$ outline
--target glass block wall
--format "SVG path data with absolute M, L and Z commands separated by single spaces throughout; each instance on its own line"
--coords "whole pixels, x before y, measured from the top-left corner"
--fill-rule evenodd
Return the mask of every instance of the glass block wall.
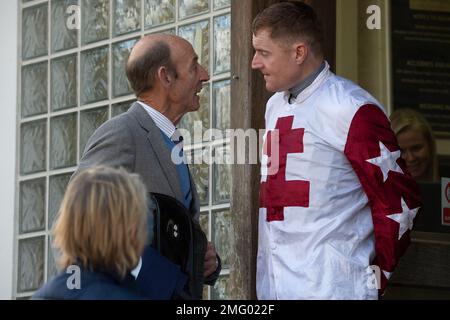
M 60 203 L 71 175 L 74 171 L 88 139 L 95 129 L 108 119 L 126 111 L 134 99 L 125 75 L 124 64 L 132 47 L 138 39 L 149 33 L 165 32 L 179 35 L 190 41 L 199 56 L 200 63 L 210 72 L 211 80 L 202 91 L 200 111 L 185 116 L 179 126 L 192 131 L 195 125 L 204 131 L 210 128 L 229 129 L 230 116 L 230 0 L 19 0 L 21 8 L 21 46 L 18 130 L 19 134 L 18 157 L 16 233 L 16 246 L 15 297 L 19 299 L 29 297 L 39 286 L 56 273 L 55 265 L 49 232 L 57 215 Z M 205 289 L 205 298 L 226 299 L 229 295 L 227 284 L 229 272 L 230 184 L 230 165 L 204 163 L 190 165 L 201 199 L 201 224 L 222 258 L 224 268 L 216 287 Z M 187 155 L 209 157 L 228 152 L 228 141 L 204 134 L 202 141 L 186 149 Z M 81 19 L 80 28 L 75 25 L 78 11 Z

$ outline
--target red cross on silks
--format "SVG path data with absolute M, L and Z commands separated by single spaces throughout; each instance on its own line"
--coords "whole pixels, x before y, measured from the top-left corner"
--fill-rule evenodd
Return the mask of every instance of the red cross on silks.
M 278 171 L 271 175 L 268 173 L 266 182 L 262 182 L 260 188 L 260 208 L 267 208 L 267 221 L 284 221 L 284 216 L 283 211 L 285 207 L 309 207 L 309 195 L 310 185 L 309 181 L 286 181 L 286 169 L 287 155 L 290 153 L 303 153 L 303 144 L 304 128 L 292 129 L 294 116 L 288 116 L 290 117 L 278 118 L 275 130 L 278 130 L 279 142 L 279 166 Z M 277 155 L 272 154 L 272 141 L 273 131 L 269 131 L 267 135 L 264 147 L 264 154 L 268 156 L 268 167 L 273 166 L 277 159 L 272 159 L 272 157 Z

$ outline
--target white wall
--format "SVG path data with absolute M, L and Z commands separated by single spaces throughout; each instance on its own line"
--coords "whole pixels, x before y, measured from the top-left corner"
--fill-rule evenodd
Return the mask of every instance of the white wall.
M 17 80 L 18 34 L 18 7 L 17 0 L 9 0 L 0 2 L 0 39 L 1 43 L 0 58 L 1 71 L 0 74 L 0 151 L 1 155 L 0 160 L 0 299 L 11 299 L 12 295 L 12 282 L 14 262 L 14 219 L 15 185 L 16 137 Z

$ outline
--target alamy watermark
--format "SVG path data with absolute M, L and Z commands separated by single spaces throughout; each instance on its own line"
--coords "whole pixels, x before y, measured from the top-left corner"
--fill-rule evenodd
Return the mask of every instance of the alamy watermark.
M 366 272 L 369 276 L 367 280 L 367 288 L 371 290 L 377 289 L 381 289 L 381 269 L 376 265 L 370 265 L 366 270 Z
M 78 5 L 70 5 L 66 10 L 66 15 L 67 13 L 68 17 L 66 21 L 66 27 L 70 30 L 80 30 L 81 24 L 80 6 Z
M 79 30 L 81 25 L 80 5 L 71 5 L 66 8 L 66 13 L 68 16 L 66 22 L 66 27 L 70 30 Z M 367 7 L 366 13 L 370 15 L 366 21 L 366 25 L 369 30 L 381 30 L 381 8 L 377 5 L 371 5 Z
M 192 152 L 181 152 L 181 147 L 177 146 L 172 149 L 171 156 L 172 162 L 177 165 L 182 163 L 191 164 L 205 164 L 209 165 L 216 164 L 256 164 L 261 163 L 263 171 L 263 175 L 272 175 L 277 173 L 279 168 L 279 149 L 280 145 L 279 130 L 275 129 L 270 131 L 270 139 L 266 139 L 266 130 L 246 129 L 230 129 L 222 130 L 214 128 L 203 131 L 201 121 L 195 121 L 193 127 L 193 137 L 190 131 L 182 128 L 178 129 L 183 137 L 183 149 L 192 148 Z M 215 151 L 211 156 L 206 149 L 194 149 L 194 145 L 203 145 L 203 141 L 227 141 L 226 145 L 228 149 L 220 148 L 215 148 Z
M 80 5 L 71 5 L 66 8 L 66 13 L 68 16 L 66 22 L 66 27 L 70 30 L 79 30 L 81 25 Z M 367 19 L 366 25 L 369 30 L 381 30 L 381 8 L 377 5 L 371 5 L 367 7 L 366 13 L 370 15 Z
M 81 270 L 79 266 L 75 265 L 71 265 L 67 267 L 66 272 L 68 274 L 72 274 L 67 278 L 66 283 L 66 285 L 69 290 L 73 290 L 75 289 L 80 290 L 81 288 Z
M 69 290 L 81 290 L 81 270 L 79 266 L 75 265 L 71 265 L 66 268 L 66 273 L 71 275 L 66 279 L 66 285 Z M 375 290 L 376 288 L 378 291 L 381 287 L 381 269 L 376 265 L 371 265 L 366 268 L 366 273 L 368 276 L 366 285 L 369 290 Z
M 380 30 L 381 28 L 381 8 L 377 5 L 371 5 L 367 8 L 366 13 L 370 15 L 366 21 L 366 25 L 369 30 Z

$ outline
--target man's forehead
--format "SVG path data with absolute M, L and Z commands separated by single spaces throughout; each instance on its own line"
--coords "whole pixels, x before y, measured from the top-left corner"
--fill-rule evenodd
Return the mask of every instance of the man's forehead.
M 288 36 L 272 37 L 271 29 L 261 29 L 257 34 L 253 34 L 252 39 L 252 44 L 255 49 L 259 48 L 264 49 L 270 49 L 272 50 L 276 48 L 286 49 L 297 43 L 304 42 L 300 39 L 294 39 Z
M 256 34 L 253 34 L 252 37 L 252 43 L 254 47 L 265 47 L 270 46 L 274 44 L 274 39 L 271 38 L 269 32 L 267 31 L 260 31 Z
M 180 41 L 175 41 L 172 45 L 173 50 L 176 56 L 180 57 L 186 61 L 186 59 L 191 60 L 197 55 L 194 50 L 192 46 L 189 42 L 185 40 L 180 38 Z
M 257 35 L 253 34 L 252 37 L 252 42 L 253 46 L 258 46 L 258 45 L 261 41 L 261 40 Z
M 266 40 L 274 41 L 274 39 L 272 37 L 272 33 L 270 29 L 266 28 L 262 29 L 261 29 L 252 34 L 252 38 L 257 41 Z

